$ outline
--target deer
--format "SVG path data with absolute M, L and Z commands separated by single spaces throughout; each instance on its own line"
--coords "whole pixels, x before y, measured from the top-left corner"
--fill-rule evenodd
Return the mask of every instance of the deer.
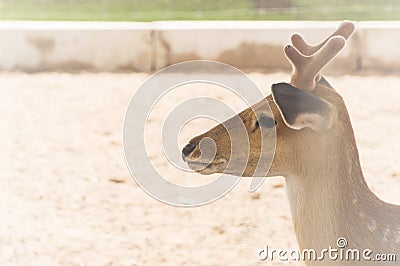
M 301 35 L 295 33 L 291 38 L 292 44 L 285 47 L 284 52 L 292 67 L 292 75 L 289 83 L 282 82 L 271 85 L 271 94 L 256 104 L 204 133 L 192 138 L 182 150 L 182 157 L 191 169 L 201 174 L 227 173 L 235 176 L 254 177 L 255 168 L 260 156 L 261 140 L 264 136 L 260 132 L 260 128 L 276 130 L 276 148 L 266 177 L 283 176 L 289 202 L 294 229 L 300 250 L 312 249 L 320 253 L 329 247 L 337 247 L 337 240 L 344 237 L 347 242 L 347 248 L 357 249 L 361 252 L 369 248 L 374 254 L 400 254 L 400 206 L 384 202 L 373 193 L 367 184 L 362 171 L 356 142 L 351 122 L 344 100 L 321 74 L 321 70 L 339 53 L 355 30 L 355 24 L 349 21 L 343 21 L 333 33 L 318 45 L 309 45 Z M 245 170 L 235 169 L 235 164 L 228 165 L 232 149 L 227 128 L 235 131 L 235 125 L 240 122 L 244 124 L 248 137 L 248 147 L 239 147 L 235 150 L 248 149 L 247 158 L 241 158 L 247 162 Z M 373 254 L 371 261 L 353 261 L 339 260 L 333 261 L 326 258 L 322 261 L 309 260 L 304 262 L 308 265 L 363 265 L 367 264 L 394 265 L 393 262 L 375 262 Z M 215 145 L 216 150 L 212 159 L 203 160 L 202 154 L 207 154 L 207 144 L 200 149 L 199 143 L 206 138 L 211 138 Z M 257 113 L 259 104 L 269 104 L 272 114 Z M 240 141 L 233 144 L 241 146 Z

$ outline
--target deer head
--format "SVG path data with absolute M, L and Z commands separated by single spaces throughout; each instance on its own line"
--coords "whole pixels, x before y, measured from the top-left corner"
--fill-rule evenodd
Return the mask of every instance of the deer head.
M 346 40 L 354 31 L 354 24 L 346 21 L 341 24 L 335 32 L 320 44 L 315 46 L 308 45 L 300 35 L 296 34 L 292 36 L 292 44 L 285 47 L 284 52 L 294 68 L 290 83 L 280 83 L 272 85 L 272 93 L 260 102 L 208 131 L 191 139 L 182 151 L 182 157 L 192 169 L 202 174 L 225 173 L 241 176 L 254 176 L 263 146 L 268 145 L 262 142 L 266 135 L 261 133 L 261 129 L 267 132 L 272 131 L 276 132 L 276 147 L 275 154 L 269 154 L 273 157 L 272 164 L 266 176 L 283 175 L 281 176 L 297 175 L 313 168 L 320 168 L 321 160 L 331 160 L 338 156 L 338 143 L 343 142 L 343 134 L 353 135 L 352 129 L 345 105 L 340 95 L 319 74 L 322 68 L 344 47 Z M 232 134 L 240 123 L 244 124 L 248 139 L 248 147 L 246 142 L 232 140 Z M 236 163 L 227 164 L 232 157 L 233 144 L 237 146 L 235 150 L 243 150 L 242 154 L 235 154 L 235 161 L 246 160 L 245 170 L 235 169 Z M 269 104 L 272 114 L 263 112 L 265 104 Z M 305 165 L 303 161 L 309 161 Z M 210 152 L 213 148 L 215 152 Z

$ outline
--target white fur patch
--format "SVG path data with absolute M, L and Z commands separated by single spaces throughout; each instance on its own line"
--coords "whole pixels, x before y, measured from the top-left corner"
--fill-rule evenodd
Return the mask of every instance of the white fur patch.
M 372 231 L 370 232 L 375 232 L 377 228 L 377 224 L 376 221 L 371 219 L 371 221 L 370 219 L 367 223 L 368 230 Z
M 389 228 L 386 228 L 383 233 L 383 240 L 387 242 L 388 241 L 389 241 L 390 232 L 391 232 Z
M 301 129 L 307 127 L 312 129 L 315 131 L 319 131 L 324 130 L 328 128 L 329 123 L 330 122 L 325 119 L 321 115 L 313 113 L 302 113 L 297 116 L 294 122 L 291 126 L 292 128 L 297 129 Z

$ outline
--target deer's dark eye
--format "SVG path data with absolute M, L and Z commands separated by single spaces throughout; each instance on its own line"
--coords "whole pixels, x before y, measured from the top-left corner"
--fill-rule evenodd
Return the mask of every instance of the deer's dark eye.
M 274 127 L 277 123 L 276 122 L 273 118 L 266 116 L 260 116 L 256 123 L 256 127 L 257 127 L 261 126 L 266 128 L 270 128 Z

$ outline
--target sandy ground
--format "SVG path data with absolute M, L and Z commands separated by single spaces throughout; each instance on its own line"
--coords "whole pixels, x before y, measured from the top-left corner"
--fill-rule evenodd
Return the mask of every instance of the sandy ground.
M 256 251 L 268 244 L 272 248 L 297 248 L 283 179 L 279 177 L 268 179 L 255 194 L 247 193 L 249 179 L 242 180 L 234 190 L 219 201 L 197 208 L 177 208 L 160 203 L 143 192 L 129 175 L 122 152 L 122 129 L 124 113 L 133 93 L 148 76 L 144 74 L 14 74 L 2 73 L 0 79 L 0 265 L 270 265 L 279 263 L 259 262 Z M 400 127 L 400 76 L 374 76 L 328 77 L 345 99 L 355 130 L 365 176 L 372 190 L 387 202 L 400 203 L 400 135 L 398 131 Z M 267 74 L 249 73 L 266 94 L 271 83 L 288 80 L 288 73 Z M 171 167 L 160 152 L 159 146 L 155 140 L 149 149 L 158 170 L 169 174 Z M 206 129 L 200 122 L 184 128 L 180 143 Z M 243 108 L 232 95 L 217 90 L 214 96 L 239 108 Z M 197 182 L 205 177 L 195 174 L 182 173 L 183 182 Z M 161 114 L 156 112 L 148 127 L 160 128 L 162 123 Z M 174 106 L 180 99 L 179 94 L 170 96 L 164 108 Z M 207 87 L 199 91 L 207 94 Z

